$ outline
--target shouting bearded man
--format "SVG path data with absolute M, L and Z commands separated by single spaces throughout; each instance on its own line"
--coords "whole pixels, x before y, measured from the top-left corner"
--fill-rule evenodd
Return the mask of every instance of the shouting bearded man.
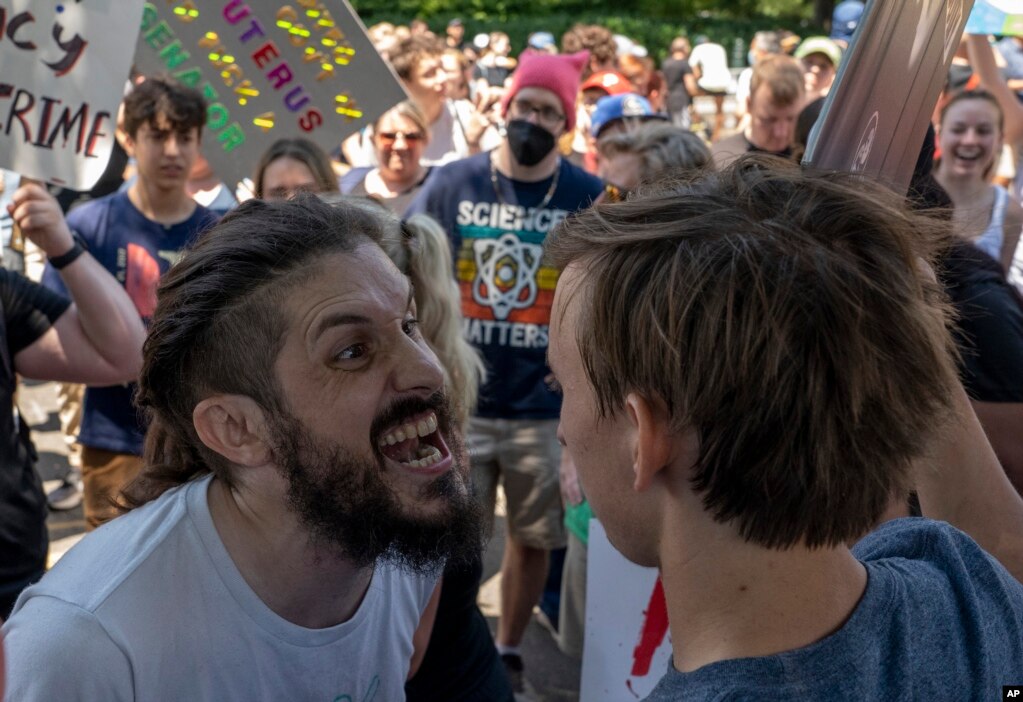
M 382 224 L 366 211 L 307 198 L 299 202 L 245 204 L 215 227 L 168 273 L 160 289 L 136 399 L 150 418 L 143 473 L 122 494 L 128 513 L 86 537 L 41 582 L 24 593 L 4 631 L 11 700 L 93 700 L 402 699 L 404 679 L 414 671 L 430 631 L 439 566 L 480 548 L 479 510 L 469 495 L 462 443 L 449 417 L 440 365 L 418 330 L 411 286 L 378 245 Z

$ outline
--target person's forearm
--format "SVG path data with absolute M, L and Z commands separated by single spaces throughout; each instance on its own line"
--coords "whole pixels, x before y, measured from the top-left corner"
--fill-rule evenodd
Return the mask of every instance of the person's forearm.
M 1003 112 L 1005 121 L 1004 134 L 1007 143 L 1014 145 L 1023 139 L 1023 109 L 1015 95 L 1008 87 L 997 66 L 994 55 L 994 49 L 990 44 L 987 37 L 982 35 L 969 35 L 966 42 L 971 67 L 977 74 L 983 87 L 994 95 Z
M 85 253 L 59 272 L 71 298 L 75 305 L 82 330 L 100 356 L 115 368 L 130 370 L 132 375 L 137 375 L 142 363 L 141 349 L 146 333 L 138 311 L 126 292 L 113 276 L 107 271 L 89 254 Z
M 983 548 L 998 560 L 1019 580 L 1023 581 L 1023 501 L 1010 483 L 986 437 L 965 392 L 959 387 L 955 400 L 955 413 L 946 426 L 938 430 L 934 450 L 917 467 L 915 476 L 917 493 L 924 516 L 948 522 L 968 534 Z

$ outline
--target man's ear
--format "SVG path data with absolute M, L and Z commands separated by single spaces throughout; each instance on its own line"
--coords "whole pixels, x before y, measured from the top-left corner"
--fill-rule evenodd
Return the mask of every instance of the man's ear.
M 638 493 L 647 490 L 651 485 L 656 474 L 668 465 L 672 455 L 673 441 L 667 409 L 660 403 L 654 403 L 646 398 L 635 393 L 629 393 L 626 398 L 625 405 L 635 438 L 633 465 L 635 477 L 634 488 Z
M 117 138 L 127 155 L 131 158 L 135 158 L 135 138 L 129 134 L 124 130 L 118 127 L 115 133 L 115 138 Z
M 200 439 L 206 446 L 236 465 L 253 467 L 265 464 L 272 459 L 271 449 L 266 440 L 266 424 L 264 412 L 252 398 L 241 395 L 215 395 L 201 401 L 193 410 L 193 423 Z

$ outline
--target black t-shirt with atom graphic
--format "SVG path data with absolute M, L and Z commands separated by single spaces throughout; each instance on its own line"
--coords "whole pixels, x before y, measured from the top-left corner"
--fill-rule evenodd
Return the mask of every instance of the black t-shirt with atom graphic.
M 515 181 L 498 174 L 498 196 L 490 177 L 490 154 L 484 153 L 437 168 L 410 207 L 406 215 L 423 212 L 435 217 L 449 234 L 461 294 L 465 337 L 483 353 L 488 369 L 488 380 L 480 392 L 479 417 L 510 419 L 553 419 L 559 416 L 560 400 L 543 382 L 549 371 L 545 362 L 551 306 L 558 273 L 542 264 L 542 246 L 548 232 L 569 214 L 589 206 L 602 190 L 602 181 L 561 159 L 557 187 L 547 206 L 538 209 L 551 187 L 552 178 L 536 182 Z

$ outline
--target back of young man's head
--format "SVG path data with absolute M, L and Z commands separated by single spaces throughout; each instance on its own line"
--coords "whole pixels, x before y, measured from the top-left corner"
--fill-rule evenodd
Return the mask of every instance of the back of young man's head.
M 176 133 L 188 133 L 195 127 L 199 136 L 206 121 L 207 105 L 202 93 L 166 76 L 154 76 L 147 78 L 133 88 L 124 100 L 124 129 L 128 136 L 135 138 L 139 129 L 144 123 L 156 128 L 159 118 L 165 119 L 169 128 Z
M 946 326 L 948 310 L 939 289 L 922 264 L 931 260 L 945 233 L 939 224 L 908 212 L 902 199 L 865 179 L 839 174 L 809 174 L 775 157 L 746 157 L 722 172 L 710 172 L 618 204 L 598 206 L 569 219 L 548 238 L 547 251 L 555 265 L 579 272 L 574 291 L 555 308 L 555 324 L 571 307 L 576 348 L 596 402 L 597 423 L 622 414 L 630 392 L 665 408 L 672 433 L 680 437 L 692 430 L 698 438 L 698 457 L 688 478 L 710 516 L 730 525 L 746 540 L 767 548 L 835 546 L 858 538 L 875 524 L 892 495 L 907 488 L 911 463 L 921 455 L 945 415 L 957 380 L 954 352 Z

